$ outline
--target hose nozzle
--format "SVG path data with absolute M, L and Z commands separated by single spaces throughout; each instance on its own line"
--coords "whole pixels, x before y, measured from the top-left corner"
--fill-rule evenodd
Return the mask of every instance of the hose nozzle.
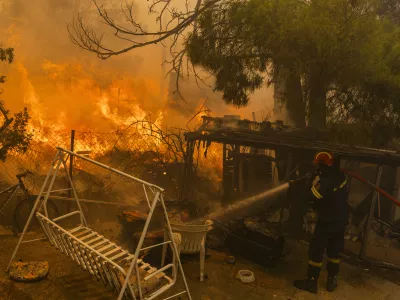
M 312 178 L 312 174 L 310 173 L 306 173 L 306 174 L 294 180 L 289 180 L 289 186 L 291 186 L 297 183 L 302 181 L 311 179 Z

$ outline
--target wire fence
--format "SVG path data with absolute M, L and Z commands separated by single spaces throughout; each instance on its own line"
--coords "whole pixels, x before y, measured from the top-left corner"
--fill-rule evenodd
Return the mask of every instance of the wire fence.
M 16 174 L 29 170 L 34 174 L 26 178 L 25 182 L 29 190 L 33 193 L 38 193 L 56 152 L 56 147 L 61 147 L 70 150 L 72 142 L 74 152 L 81 153 L 95 160 L 132 175 L 157 184 L 167 189 L 170 197 L 179 197 L 179 185 L 182 179 L 186 148 L 186 144 L 182 130 L 172 128 L 165 132 L 150 123 L 138 123 L 121 131 L 105 132 L 81 131 L 69 131 L 37 132 L 26 153 L 10 153 L 5 162 L 0 162 L 0 180 L 5 186 L 16 182 Z M 124 182 L 120 182 L 111 176 L 109 172 L 98 173 L 88 164 L 77 159 L 73 164 L 73 173 L 74 181 L 77 181 L 77 188 L 83 197 L 90 199 L 94 197 L 103 198 L 111 194 L 119 193 L 123 190 L 129 192 Z M 219 144 L 207 148 L 199 144 L 194 155 L 198 173 L 212 181 L 218 182 L 222 172 L 222 151 Z M 59 182 L 65 189 L 66 178 Z

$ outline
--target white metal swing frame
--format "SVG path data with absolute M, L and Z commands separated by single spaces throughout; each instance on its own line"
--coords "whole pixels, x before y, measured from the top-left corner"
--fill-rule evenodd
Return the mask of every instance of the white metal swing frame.
M 188 300 L 192 299 L 181 263 L 178 250 L 171 227 L 163 196 L 165 192 L 162 188 L 78 154 L 57 146 L 57 153 L 53 161 L 21 235 L 7 267 L 8 271 L 18 251 L 21 244 L 35 241 L 38 239 L 23 241 L 34 215 L 36 214 L 50 243 L 55 246 L 100 280 L 113 286 L 119 293 L 118 300 L 125 298 L 132 299 L 144 299 L 148 300 L 156 298 L 170 288 L 176 283 L 177 271 L 174 267 L 178 267 L 184 283 L 185 290 L 163 299 L 171 299 L 180 295 L 187 294 Z M 91 232 L 86 236 L 95 236 L 99 239 L 100 235 L 89 229 L 75 188 L 66 163 L 69 157 L 81 159 L 141 184 L 149 207 L 149 212 L 140 238 L 134 254 L 129 253 L 101 236 L 119 254 L 113 256 L 122 256 L 129 264 L 129 268 L 126 272 L 116 263 L 94 249 L 80 238 L 73 235 L 73 230 L 67 231 L 55 223 L 73 215 L 80 214 L 81 227 Z M 63 166 L 76 202 L 78 210 L 50 221 L 47 210 L 47 201 L 50 196 L 56 177 L 61 166 Z M 153 214 L 157 204 L 161 204 L 165 220 L 166 228 L 171 239 L 162 243 L 148 247 L 142 248 Z M 149 265 L 139 259 L 140 251 L 169 244 L 173 252 L 174 262 L 158 270 L 154 268 L 147 269 Z M 173 279 L 168 278 L 169 284 L 160 288 L 148 296 L 143 296 L 140 278 L 139 268 L 151 274 L 142 279 L 145 281 L 160 275 L 165 275 L 164 271 L 171 268 Z M 121 272 L 125 278 L 123 284 L 116 278 L 114 273 L 107 273 L 110 268 Z M 137 282 L 136 291 L 138 298 L 136 297 L 130 282 L 131 275 L 136 275 Z M 155 195 L 152 201 L 149 197 L 147 189 Z M 102 273 L 106 269 L 106 276 Z

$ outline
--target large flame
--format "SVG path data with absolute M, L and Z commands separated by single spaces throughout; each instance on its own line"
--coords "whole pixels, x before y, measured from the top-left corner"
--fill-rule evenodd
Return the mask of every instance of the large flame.
M 27 106 L 31 117 L 27 130 L 33 134 L 33 138 L 30 149 L 37 149 L 33 152 L 46 152 L 46 157 L 50 158 L 55 146 L 70 149 L 70 130 L 74 129 L 79 133 L 93 133 L 91 134 L 79 134 L 75 140 L 74 151 L 90 151 L 95 158 L 103 155 L 112 150 L 120 138 L 124 142 L 119 144 L 121 150 L 150 151 L 165 152 L 167 146 L 157 130 L 169 130 L 164 126 L 163 121 L 166 115 L 173 116 L 173 112 L 164 110 L 161 104 L 157 107 L 154 103 L 158 97 L 156 88 L 157 82 L 151 79 L 138 79 L 130 76 L 108 80 L 101 84 L 93 73 L 87 71 L 84 67 L 77 63 L 57 63 L 46 60 L 36 74 L 32 74 L 22 62 L 17 62 L 11 66 L 8 75 L 11 79 L 19 82 L 19 86 L 9 85 L 4 97 L 21 99 L 21 106 Z M 207 170 L 208 176 L 217 182 L 222 167 L 221 152 L 210 149 L 207 159 L 200 157 L 201 163 Z M 30 162 L 32 151 L 29 155 L 14 154 L 14 159 Z M 36 166 L 36 170 L 48 170 L 41 155 L 36 159 L 43 162 L 43 167 Z M 200 121 L 204 112 L 199 114 L 192 120 L 191 125 Z M 188 124 L 176 124 L 176 127 L 186 127 Z
M 139 122 L 143 120 L 148 121 L 165 131 L 173 127 L 194 129 L 204 111 L 187 124 L 191 116 L 181 116 L 179 112 L 166 109 L 166 94 L 160 95 L 161 50 L 158 45 L 104 61 L 98 59 L 90 53 L 83 52 L 70 42 L 65 27 L 66 20 L 71 20 L 73 15 L 49 13 L 43 9 L 43 4 L 48 1 L 39 0 L 24 10 L 18 18 L 0 18 L 0 24 L 4 29 L 1 33 L 3 45 L 15 48 L 15 62 L 0 69 L 8 78 L 2 95 L 7 108 L 13 112 L 21 110 L 24 106 L 28 107 L 31 118 L 27 129 L 34 135 L 29 154 L 10 157 L 8 162 L 25 160 L 36 165 L 36 169 L 47 170 L 48 166 L 47 161 L 52 158 L 55 145 L 70 149 L 70 131 L 76 129 L 75 151 L 92 151 L 93 155 L 101 156 L 114 148 L 117 141 L 129 150 L 142 151 L 159 151 L 163 153 L 167 151 L 159 135 L 146 125 Z M 200 155 L 201 163 L 210 174 L 209 178 L 217 178 L 222 168 L 222 150 L 213 144 L 208 151 L 207 160 Z M 222 100 L 207 103 L 216 114 L 241 114 L 236 109 L 224 105 Z M 204 101 L 199 97 L 208 98 L 208 95 L 192 92 L 198 99 L 187 99 L 202 109 Z M 248 117 L 254 109 L 249 108 L 247 113 Z

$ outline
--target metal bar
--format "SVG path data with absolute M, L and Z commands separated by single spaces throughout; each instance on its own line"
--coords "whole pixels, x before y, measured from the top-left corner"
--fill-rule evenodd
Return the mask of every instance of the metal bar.
M 138 207 L 148 208 L 148 206 L 146 205 L 141 205 L 125 203 L 100 201 L 95 200 L 83 199 L 79 199 L 80 202 L 87 203 L 91 203 L 108 205 L 119 206 Z M 60 196 L 50 196 L 50 199 L 54 199 L 66 201 L 76 201 L 75 198 L 71 198 Z
M 79 226 L 75 228 L 68 231 L 70 234 L 71 232 L 71 234 L 76 232 L 82 229 L 83 228 L 87 228 L 83 226 Z
M 8 273 L 9 268 L 19 249 L 20 245 L 31 222 L 33 216 L 37 208 L 39 203 L 41 200 L 42 195 L 47 184 L 49 178 L 53 170 L 54 163 L 55 163 L 61 153 L 61 151 L 57 151 L 57 152 L 53 161 L 49 169 L 49 171 L 42 186 L 28 219 L 26 223 L 23 231 L 19 239 L 16 247 L 11 257 L 7 267 L 6 270 Z
M 0 195 L 8 192 L 11 190 L 15 189 L 20 186 L 18 185 L 20 184 L 16 184 L 12 186 L 11 186 L 0 192 Z
M 99 253 L 100 253 L 105 250 L 111 247 L 112 247 L 116 246 L 112 243 L 109 244 L 97 250 Z
M 21 244 L 24 243 L 28 243 L 42 240 L 46 240 L 48 238 L 46 237 L 42 238 L 41 238 L 29 240 L 21 242 Z
M 137 263 L 137 259 L 138 257 L 144 241 L 151 219 L 155 209 L 156 205 L 160 198 L 160 192 L 157 192 L 153 200 L 152 206 L 151 207 L 143 230 L 137 246 L 135 252 L 134 257 L 130 264 L 130 266 L 127 272 L 126 277 L 123 284 L 117 300 L 122 300 L 125 291 L 127 286 L 134 267 Z
M 170 283 L 170 284 L 164 286 L 160 289 L 156 291 L 152 294 L 151 295 L 150 297 L 146 298 L 146 300 L 151 300 L 156 298 L 167 290 L 174 285 L 174 283 Z M 188 295 L 189 297 L 189 292 Z
M 112 254 L 117 251 L 119 251 L 123 250 L 119 247 L 117 247 L 104 254 L 103 255 L 107 257 L 108 255 Z
M 71 189 L 72 188 L 68 188 L 66 189 L 62 189 L 50 191 L 50 193 L 55 193 L 59 192 L 70 191 Z
M 81 264 L 78 255 L 75 250 L 75 248 L 74 248 L 71 240 L 69 236 L 64 236 L 63 238 L 66 245 L 69 250 L 71 259 L 75 262 L 80 266 Z
M 41 218 L 37 218 L 39 222 L 39 223 L 43 230 L 46 236 L 50 243 L 50 244 L 54 246 L 54 242 L 51 237 L 50 232 L 49 234 L 47 227 L 46 229 L 46 225 L 44 224 L 42 219 Z
M 377 197 L 378 192 L 376 191 L 375 190 L 372 198 L 365 228 L 363 240 L 359 255 L 361 259 L 363 259 L 367 258 L 366 252 L 368 245 L 369 236 L 369 232 L 371 228 L 373 215 L 374 213 Z M 376 186 L 380 186 L 381 175 L 382 177 L 383 166 L 379 164 L 378 168 L 376 180 Z
M 127 255 L 129 254 L 125 251 L 122 252 L 110 258 L 110 260 L 114 261 L 114 260 L 119 258 L 125 255 Z
M 74 251 L 73 253 L 73 248 L 69 242 L 69 238 L 66 236 L 62 234 L 60 234 L 60 240 L 62 241 L 63 245 L 65 248 L 67 252 L 66 252 L 69 257 L 74 261 L 76 260 L 75 255 Z
M 135 267 L 137 283 L 137 288 L 139 292 L 139 299 L 143 299 L 143 294 L 141 288 L 140 275 L 140 271 L 138 265 L 138 264 L 136 261 Z
M 61 165 L 61 161 L 63 161 L 63 155 L 60 155 L 55 170 L 54 168 L 54 173 L 49 185 L 48 190 L 39 208 L 39 211 L 42 206 L 44 207 L 44 212 L 46 217 L 48 217 L 47 206 L 47 201 L 50 195 L 50 192 L 53 186 L 59 169 Z
M 185 291 L 178 293 L 163 299 L 164 300 L 168 300 L 176 297 L 183 294 L 188 293 Z
M 162 205 L 164 211 L 164 215 L 166 220 L 168 232 L 171 239 L 173 254 L 176 258 L 182 277 L 185 287 L 185 289 L 188 295 L 189 300 L 192 300 L 188 285 L 186 279 L 184 271 L 181 262 L 179 254 L 174 238 L 173 239 L 173 234 L 170 222 L 168 217 L 168 213 L 164 202 L 163 195 L 161 195 L 160 201 Z M 175 284 L 176 278 L 175 276 L 173 284 Z
M 21 189 L 21 188 L 18 183 L 17 185 L 12 187 L 14 189 L 8 196 L 6 200 L 2 205 L 2 207 L 0 209 L 0 214 L 2 214 L 4 210 L 8 205 L 8 204 L 13 198 L 16 194 L 19 189 Z
M 87 226 L 87 222 L 82 209 L 79 199 L 77 195 L 76 190 L 71 177 L 69 173 L 67 172 L 67 168 L 66 164 L 64 160 L 62 160 L 63 165 L 71 188 L 72 188 L 73 194 L 78 208 L 81 213 L 81 222 L 86 226 Z M 73 154 L 69 153 L 71 157 L 71 155 Z
M 168 241 L 166 242 L 160 243 L 158 244 L 143 248 L 140 250 L 142 251 L 150 249 L 166 244 L 170 244 L 171 242 L 172 241 Z
M 57 222 L 58 221 L 69 217 L 77 214 L 78 214 L 82 213 L 78 211 L 73 211 L 75 212 L 68 213 L 59 217 L 53 219 L 53 222 Z
M 90 246 L 93 248 L 98 247 L 99 246 L 106 242 L 108 242 L 108 240 L 104 238 L 103 240 L 93 245 Z
M 155 276 L 161 273 L 170 268 L 174 269 L 175 268 L 174 264 L 169 264 L 165 266 L 152 273 L 144 278 L 145 281 L 147 281 L 154 277 Z
M 73 152 L 74 152 L 75 136 L 75 130 L 71 130 L 71 134 L 70 151 Z M 73 176 L 73 157 L 74 156 L 70 155 L 69 168 L 69 172 L 71 179 Z M 71 197 L 71 187 L 69 183 L 69 188 L 68 197 Z M 69 211 L 69 204 L 68 207 L 67 211 Z
M 145 185 L 142 185 L 144 190 L 145 195 L 147 203 L 148 203 L 148 204 L 149 209 L 151 205 L 150 204 L 150 203 L 146 189 Z
M 75 238 L 79 238 L 81 237 L 87 233 L 91 232 L 92 230 L 86 227 L 83 231 L 79 232 L 73 236 L 77 237 Z
M 113 168 L 83 156 L 70 151 L 62 148 L 60 147 L 56 147 L 58 150 L 80 158 L 83 160 L 90 162 L 102 168 L 113 172 L 130 179 L 137 182 L 144 184 L 147 186 L 155 188 L 159 190 L 159 192 L 163 192 L 165 190 L 160 187 L 156 185 L 152 184 L 140 179 Z
M 88 239 L 90 237 L 96 236 L 99 234 L 97 232 L 93 232 L 83 237 L 81 237 L 81 239 L 82 241 Z M 87 242 L 89 242 L 88 240 Z
M 91 240 L 86 242 L 89 246 L 91 242 L 92 243 L 99 240 L 99 239 L 103 239 L 105 237 L 100 235 L 95 238 Z
M 73 254 L 71 250 L 71 246 L 68 244 L 67 240 L 68 238 L 64 235 L 63 235 L 61 231 L 57 231 L 57 232 L 59 235 L 59 239 L 61 243 L 62 246 L 65 250 L 66 255 L 72 258 L 73 260 Z

